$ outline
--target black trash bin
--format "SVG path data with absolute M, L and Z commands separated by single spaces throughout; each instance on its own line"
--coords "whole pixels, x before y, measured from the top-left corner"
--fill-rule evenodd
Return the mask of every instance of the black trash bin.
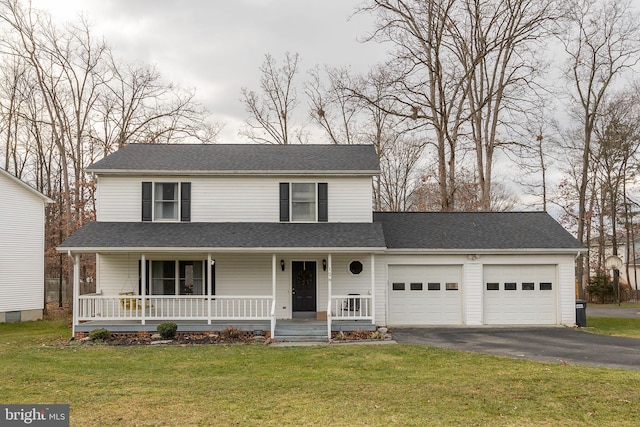
M 587 301 L 578 299 L 576 302 L 575 306 L 576 310 L 576 323 L 578 327 L 587 327 L 586 312 Z

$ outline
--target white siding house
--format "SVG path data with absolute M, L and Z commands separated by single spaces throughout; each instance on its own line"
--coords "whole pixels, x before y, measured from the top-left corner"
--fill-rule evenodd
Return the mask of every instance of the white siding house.
M 0 322 L 24 321 L 42 319 L 44 303 L 44 268 L 45 204 L 53 202 L 48 198 L 4 170 L 0 169 Z
M 583 246 L 545 212 L 405 213 L 372 211 L 372 183 L 380 168 L 374 146 L 299 145 L 295 146 L 233 145 L 129 145 L 88 168 L 97 179 L 97 221 L 85 225 L 60 246 L 61 251 L 72 253 L 76 261 L 74 288 L 74 330 L 83 333 L 99 326 L 125 331 L 153 330 L 159 321 L 180 321 L 182 330 L 215 330 L 230 325 L 248 330 L 265 329 L 279 339 L 314 320 L 326 338 L 334 331 L 390 327 L 445 325 L 574 325 L 575 319 L 573 262 Z M 79 295 L 78 262 L 80 253 L 97 254 L 97 294 Z

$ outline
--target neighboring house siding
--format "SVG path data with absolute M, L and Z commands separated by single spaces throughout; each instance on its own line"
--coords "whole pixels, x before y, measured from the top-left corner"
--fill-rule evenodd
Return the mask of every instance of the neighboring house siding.
M 326 182 L 328 186 L 328 222 L 372 222 L 371 177 L 308 177 L 300 178 L 288 176 L 274 177 L 223 177 L 185 176 L 125 177 L 99 176 L 99 182 L 97 212 L 97 221 L 134 222 L 141 221 L 141 182 L 191 182 L 191 222 L 276 222 L 280 221 L 279 188 L 280 182 Z
M 42 198 L 24 188 L 4 175 L 0 175 L 0 259 L 0 312 L 27 310 L 42 310 L 44 306 L 44 203 Z

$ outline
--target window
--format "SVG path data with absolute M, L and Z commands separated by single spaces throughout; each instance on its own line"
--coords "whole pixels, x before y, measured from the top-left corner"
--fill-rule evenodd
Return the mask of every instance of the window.
M 541 282 L 540 285 L 540 289 L 541 291 L 546 290 L 552 290 L 552 283 L 548 282 Z
M 151 289 L 147 286 L 146 293 L 152 295 L 207 295 L 207 276 L 206 261 L 201 260 L 191 261 L 159 260 L 150 261 L 152 262 L 147 261 L 147 273 L 146 277 L 148 283 L 150 277 Z M 212 264 L 211 294 L 215 296 L 215 264 Z
M 176 182 L 142 182 L 142 221 L 183 221 L 187 222 L 191 220 L 191 183 L 187 182 L 178 183 Z
M 522 290 L 525 291 L 534 290 L 535 288 L 535 286 L 533 282 L 523 282 L 522 285 Z
M 155 183 L 154 202 L 154 220 L 178 220 L 178 187 L 177 183 Z
M 423 289 L 423 283 L 410 283 L 410 290 L 415 291 L 422 291 Z
M 328 183 L 279 183 L 280 188 L 279 192 L 280 196 L 280 222 L 294 221 L 299 222 L 328 222 Z
M 202 295 L 206 294 L 205 289 L 203 270 L 203 261 L 179 261 L 179 268 L 180 273 L 179 280 L 179 295 Z
M 439 291 L 440 289 L 440 283 L 428 283 L 428 288 L 426 288 L 430 291 Z
M 175 261 L 153 261 L 151 265 L 152 267 L 152 295 L 175 295 Z
M 392 290 L 397 291 L 404 291 L 405 289 L 405 283 L 393 283 L 392 286 Z
M 514 282 L 508 282 L 504 284 L 504 289 L 507 290 L 516 290 L 517 288 L 517 284 Z
M 488 291 L 499 290 L 499 283 L 487 283 L 486 286 L 486 288 Z
M 450 283 L 446 283 L 445 288 L 448 291 L 455 291 L 459 290 L 459 286 L 458 283 L 454 283 L 452 282 Z
M 316 188 L 315 183 L 291 183 L 291 217 L 292 221 L 316 221 Z
M 349 265 L 349 270 L 351 274 L 355 275 L 359 275 L 363 270 L 363 265 L 360 261 L 354 260 L 356 261 L 352 261 Z

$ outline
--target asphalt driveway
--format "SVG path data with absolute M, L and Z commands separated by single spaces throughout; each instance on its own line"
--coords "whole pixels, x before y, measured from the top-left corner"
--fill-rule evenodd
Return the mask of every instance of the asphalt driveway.
M 468 327 L 460 328 L 449 327 L 445 328 L 395 328 L 391 331 L 395 342 L 425 345 L 489 354 L 506 357 L 556 363 L 562 363 L 633 370 L 640 370 L 640 339 L 627 338 L 598 335 L 567 327 L 531 327 L 511 328 L 489 327 Z

